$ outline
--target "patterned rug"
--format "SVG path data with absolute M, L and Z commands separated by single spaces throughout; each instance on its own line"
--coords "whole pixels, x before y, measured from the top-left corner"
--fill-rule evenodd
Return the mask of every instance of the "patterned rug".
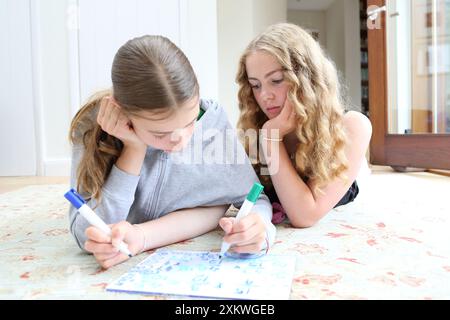
M 396 174 L 392 173 L 374 173 L 360 184 L 362 191 L 355 202 L 331 212 L 317 225 L 308 229 L 293 229 L 286 223 L 279 225 L 276 243 L 269 253 L 296 255 L 297 260 L 296 271 L 292 282 L 291 299 L 450 299 L 450 206 L 447 198 L 450 187 L 450 178 L 421 173 Z M 106 292 L 103 288 L 152 253 L 145 253 L 107 271 L 100 269 L 92 256 L 80 252 L 68 230 L 68 204 L 63 195 L 68 189 L 68 185 L 42 185 L 28 187 L 0 195 L 0 299 L 167 299 L 183 297 L 133 295 Z M 217 230 L 200 237 L 169 246 L 174 249 L 199 250 L 217 250 L 220 246 L 222 233 Z

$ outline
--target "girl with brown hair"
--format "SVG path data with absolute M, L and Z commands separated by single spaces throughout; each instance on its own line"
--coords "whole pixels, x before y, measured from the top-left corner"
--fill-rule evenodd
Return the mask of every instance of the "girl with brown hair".
M 240 206 L 254 183 L 259 181 L 248 159 L 243 163 L 215 163 L 203 164 L 176 162 L 176 155 L 182 151 L 195 151 L 197 147 L 192 137 L 201 128 L 205 130 L 215 130 L 216 134 L 200 140 L 200 147 L 203 151 L 213 144 L 222 143 L 220 135 L 231 128 L 224 110 L 215 101 L 199 99 L 199 86 L 194 72 L 188 60 L 181 50 L 163 36 L 143 36 L 129 41 L 119 49 L 115 56 L 112 67 L 112 89 L 96 94 L 81 108 L 72 121 L 70 135 L 73 147 L 71 186 L 88 199 L 88 203 L 105 222 L 111 225 L 112 236 L 108 237 L 77 214 L 74 208 L 70 208 L 70 229 L 80 247 L 92 253 L 102 267 L 107 268 L 126 260 L 127 256 L 118 252 L 117 245 L 122 241 L 128 244 L 130 251 L 134 254 L 195 237 L 216 228 L 219 222 L 226 234 L 224 241 L 233 245 L 232 250 L 238 253 L 255 253 L 268 248 L 275 238 L 275 229 L 271 222 L 272 209 L 267 197 L 261 194 L 251 215 L 237 222 L 223 216 L 230 205 Z M 238 150 L 242 147 L 234 136 Z

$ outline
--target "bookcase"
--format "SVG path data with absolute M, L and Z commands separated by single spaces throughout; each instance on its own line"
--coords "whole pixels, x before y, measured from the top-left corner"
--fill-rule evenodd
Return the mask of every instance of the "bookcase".
M 368 56 L 368 52 L 367 15 L 367 0 L 360 0 L 360 41 L 361 45 L 360 49 L 361 57 L 360 61 L 361 65 L 361 112 L 369 117 L 369 79 Z

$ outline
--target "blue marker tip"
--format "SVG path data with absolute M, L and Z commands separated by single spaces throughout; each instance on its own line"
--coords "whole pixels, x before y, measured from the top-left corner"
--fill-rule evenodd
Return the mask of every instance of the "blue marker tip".
M 69 191 L 64 194 L 64 197 L 71 202 L 72 205 L 78 209 L 87 202 L 73 189 L 70 189 Z

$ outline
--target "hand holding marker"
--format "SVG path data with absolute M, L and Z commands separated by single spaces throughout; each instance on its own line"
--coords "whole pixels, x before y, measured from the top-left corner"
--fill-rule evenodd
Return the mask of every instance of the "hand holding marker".
M 64 197 L 71 202 L 82 216 L 92 225 L 104 232 L 107 236 L 111 236 L 111 230 L 95 213 L 91 208 L 87 206 L 85 200 L 73 189 L 69 190 L 64 196 Z M 127 246 L 122 240 L 118 247 L 119 251 L 125 254 L 130 257 L 133 257 Z
M 264 188 L 261 184 L 257 183 L 255 183 L 252 188 L 250 192 L 246 198 L 237 215 L 236 216 L 235 220 L 236 222 L 248 215 L 251 211 L 255 203 L 259 197 L 261 193 Z M 230 244 L 226 242 L 223 242 L 221 248 L 220 255 L 219 253 L 219 258 L 222 258 L 229 249 L 230 248 Z

